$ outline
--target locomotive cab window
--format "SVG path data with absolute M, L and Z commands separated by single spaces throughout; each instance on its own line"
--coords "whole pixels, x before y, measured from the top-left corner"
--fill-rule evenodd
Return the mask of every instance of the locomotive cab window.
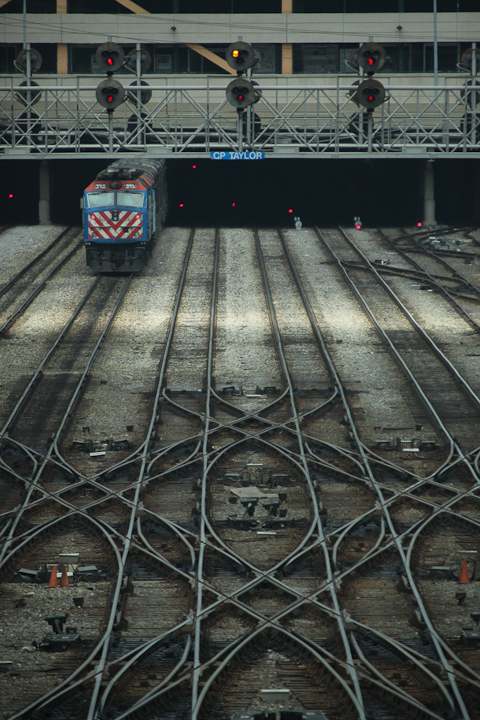
M 87 198 L 88 207 L 93 208 L 109 206 L 114 204 L 114 192 L 102 192 L 100 193 L 88 193 Z
M 139 208 L 143 207 L 144 201 L 144 194 L 135 192 L 117 192 L 117 204 L 123 206 Z

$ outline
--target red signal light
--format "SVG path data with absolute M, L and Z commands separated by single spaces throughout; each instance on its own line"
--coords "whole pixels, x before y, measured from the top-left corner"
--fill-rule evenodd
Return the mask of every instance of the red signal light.
M 288 211 L 288 213 L 291 213 L 289 214 L 293 213 L 293 209 L 290 208 Z
M 13 193 L 9 193 L 8 197 L 9 199 L 13 199 L 14 196 Z
M 244 96 L 241 94 L 240 93 L 237 97 L 237 100 L 242 101 L 244 100 Z
M 359 230 L 362 228 L 362 225 L 358 224 L 356 224 L 355 227 L 358 231 Z
M 107 56 L 106 63 L 111 66 L 114 64 L 113 58 L 109 56 L 108 58 Z
M 198 167 L 196 165 L 192 165 L 192 169 L 196 169 Z
M 182 204 L 181 202 L 179 205 L 180 208 L 183 208 L 184 206 L 183 202 Z
M 108 103 L 112 103 L 114 101 L 114 97 L 112 95 L 108 95 L 110 96 L 107 96 L 107 101 Z
M 374 63 L 374 59 L 371 57 L 369 57 L 367 61 L 368 63 L 368 65 L 372 66 Z
M 236 204 L 234 201 L 232 204 L 232 207 L 235 207 L 236 205 Z
M 419 221 L 418 223 L 417 221 L 417 227 L 421 228 L 423 226 L 423 222 Z

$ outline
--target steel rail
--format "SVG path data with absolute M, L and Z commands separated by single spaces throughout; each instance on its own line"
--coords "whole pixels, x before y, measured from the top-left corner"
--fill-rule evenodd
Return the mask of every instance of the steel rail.
M 446 659 L 437 634 L 426 611 L 423 601 L 414 581 L 405 552 L 387 508 L 383 494 L 370 467 L 367 456 L 363 452 L 366 466 L 375 489 L 380 499 L 382 509 L 387 519 L 391 534 L 406 571 L 408 579 L 424 621 L 427 627 L 439 657 L 450 681 L 457 703 L 466 720 L 470 718 L 461 694 L 455 680 L 453 669 Z M 398 360 L 399 365 L 409 379 L 419 398 L 424 399 L 426 409 L 431 407 L 431 418 L 436 421 L 437 427 L 442 428 L 442 433 L 449 444 L 456 449 L 459 455 L 463 456 L 462 452 L 450 435 L 405 363 L 378 322 L 358 289 L 349 276 L 341 261 L 327 242 L 318 228 L 314 228 L 319 239 L 323 243 L 337 263 L 351 289 L 358 298 L 362 306 L 385 342 L 392 352 L 393 357 Z M 384 281 L 380 277 L 381 285 Z M 346 235 L 342 230 L 342 235 Z
M 58 348 L 61 342 L 65 337 L 80 313 L 84 308 L 87 302 L 98 285 L 101 279 L 99 275 L 94 281 L 83 297 L 71 316 L 57 337 L 54 344 L 46 354 L 34 372 L 27 386 L 23 392 L 2 428 L 0 430 L 0 439 L 11 430 L 19 414 L 29 400 L 36 386 L 42 377 L 44 368 L 51 359 Z
M 302 438 L 302 434 L 296 404 L 294 390 L 285 354 L 272 296 L 258 231 L 255 231 L 258 257 L 262 274 L 262 278 L 277 347 L 277 352 L 280 359 L 283 375 L 289 389 L 289 397 L 294 421 L 304 474 L 310 494 L 314 515 L 314 522 L 318 532 L 319 540 L 323 550 L 326 570 L 329 578 L 333 576 L 330 559 L 326 546 L 321 519 L 319 514 L 314 487 L 310 476 L 307 458 L 306 459 Z M 350 674 L 355 690 L 355 695 L 361 709 L 359 713 L 361 719 L 365 718 L 361 691 L 345 629 L 342 623 L 339 623 L 339 629 L 345 649 Z M 338 610 L 338 599 L 333 591 L 332 598 L 334 605 Z M 306 542 L 313 531 L 313 522 L 312 527 L 304 539 L 302 545 Z
M 392 521 L 388 512 L 383 494 L 377 482 L 373 473 L 361 442 L 355 425 L 352 417 L 352 422 L 351 426 L 353 435 L 364 461 L 367 472 L 373 487 L 377 492 L 382 510 L 386 517 L 390 531 L 398 551 L 403 561 L 405 567 L 405 560 L 403 548 L 396 532 Z M 341 266 L 341 262 L 324 239 L 319 230 L 315 228 L 318 237 L 327 247 L 332 255 L 343 271 L 351 285 L 354 292 L 358 292 L 356 287 L 349 279 L 348 275 Z M 308 306 L 310 307 L 301 282 L 292 260 L 292 271 L 298 285 L 302 287 L 303 295 Z M 463 701 L 453 680 L 453 685 L 459 705 L 463 708 Z M 447 672 L 452 669 L 447 664 L 443 656 L 439 647 L 437 647 L 437 651 L 442 659 L 442 661 Z M 415 589 L 419 603 L 419 607 L 423 608 L 421 599 L 415 586 Z M 336 374 L 333 364 L 325 348 L 328 357 L 331 364 L 332 372 Z M 427 623 L 433 635 L 434 631 L 428 618 Z M 315 320 L 311 307 L 309 315 Z M 291 256 L 285 242 L 285 247 L 289 257 Z M 339 387 L 341 387 L 340 379 L 336 377 Z M 348 408 L 348 405 L 345 399 L 345 407 Z M 422 613 L 425 614 L 424 608 Z M 468 718 L 468 714 L 465 716 Z
M 22 316 L 35 299 L 46 286 L 47 283 L 80 248 L 84 244 L 82 240 L 60 261 L 44 279 L 29 295 L 17 310 L 14 311 L 0 327 L 0 337 L 11 327 L 18 318 Z
M 430 274 L 425 270 L 416 270 L 407 268 L 403 268 L 389 264 L 388 260 L 386 264 L 382 264 L 383 261 L 378 260 L 374 260 L 373 264 L 380 273 L 386 275 L 392 275 L 406 278 L 410 280 L 415 280 L 423 282 L 427 282 L 444 294 L 447 293 L 453 296 L 461 299 L 467 300 L 473 303 L 480 303 L 480 297 L 476 297 L 473 293 L 469 293 L 463 290 L 464 284 L 459 280 L 444 275 Z M 362 263 L 355 261 L 344 261 L 345 267 L 355 269 L 369 271 L 369 267 L 365 267 Z M 449 287 L 440 283 L 441 280 L 453 283 L 457 283 L 456 287 Z M 402 251 L 408 253 L 409 251 Z
M 195 581 L 197 585 L 197 602 L 195 612 L 195 634 L 191 697 L 192 720 L 194 716 L 194 709 L 198 703 L 201 672 L 201 615 L 203 600 L 203 570 L 206 542 L 207 514 L 207 499 L 209 458 L 208 445 L 210 425 L 212 413 L 211 406 L 213 370 L 213 359 L 216 323 L 216 308 L 218 288 L 218 268 L 220 237 L 219 229 L 216 229 L 212 272 L 209 329 L 207 352 L 206 386 L 204 433 L 202 446 L 201 506 L 198 562 Z
M 473 318 L 467 312 L 453 295 L 453 289 L 441 284 L 436 277 L 426 270 L 413 258 L 409 256 L 408 252 L 392 242 L 381 229 L 377 229 L 381 237 L 386 241 L 408 262 L 413 265 L 429 279 L 433 286 L 437 288 L 446 298 L 455 310 L 478 332 L 480 331 L 480 324 Z M 452 272 L 458 276 L 460 281 L 465 285 L 472 288 L 480 301 L 480 289 L 473 285 L 459 273 L 445 260 L 436 254 L 425 249 L 426 253 L 438 260 L 445 266 L 452 270 Z
M 348 244 L 362 259 L 369 267 L 372 273 L 380 284 L 417 332 L 449 372 L 458 384 L 473 407 L 480 413 L 480 399 L 473 389 L 467 382 L 451 362 L 416 320 L 392 289 L 383 279 L 367 257 L 346 234 L 342 227 L 338 227 Z M 401 360 L 402 365 L 406 365 L 394 345 L 378 322 L 355 284 L 351 280 L 341 260 L 335 255 L 337 261 L 345 276 L 348 276 L 350 285 L 361 302 L 382 338 L 387 340 L 388 346 L 392 348 L 394 356 Z M 453 439 L 451 435 L 446 429 L 435 410 L 431 415 L 431 419 L 442 432 L 448 433 L 443 437 Z M 433 410 L 433 406 L 422 391 L 419 396 L 423 405 L 427 401 L 424 407 Z M 459 456 L 464 457 L 463 452 L 454 440 L 455 447 Z M 419 384 L 415 381 L 417 392 L 420 388 Z M 480 483 L 480 478 L 476 478 L 475 471 L 473 477 Z M 413 375 L 408 371 L 411 379 Z M 332 253 L 332 249 L 328 246 Z
M 21 508 L 17 514 L 7 541 L 2 549 L 0 553 L 0 569 L 2 566 L 5 552 L 13 540 L 13 535 L 20 520 L 24 512 L 27 508 L 30 502 L 31 497 L 39 481 L 44 469 L 52 456 L 57 451 L 57 445 L 58 441 L 62 435 L 74 405 L 78 399 L 86 379 L 95 361 L 100 349 L 113 322 L 122 304 L 125 295 L 133 278 L 133 274 L 131 274 L 124 285 L 124 287 L 101 333 L 97 342 L 88 359 L 83 373 L 74 391 L 69 404 L 58 426 L 53 439 L 35 474 Z
M 169 330 L 165 344 L 163 357 L 157 380 L 157 386 L 151 409 L 151 414 L 146 437 L 143 443 L 139 469 L 127 532 L 124 541 L 124 546 L 122 554 L 122 573 L 126 563 L 131 545 L 144 477 L 147 464 L 147 457 L 149 450 L 149 444 L 154 432 L 154 427 L 156 422 L 160 395 L 166 372 L 168 357 L 171 347 L 176 321 L 183 292 L 192 249 L 195 230 L 192 228 L 185 252 L 183 269 L 178 284 L 176 298 L 172 312 Z M 89 709 L 86 720 L 93 720 L 97 713 L 103 711 L 100 695 L 101 688 L 107 662 L 108 646 L 104 645 L 98 665 L 98 674 L 96 678 L 95 686 L 91 696 Z M 120 575 L 112 603 L 112 608 L 110 620 L 112 627 L 116 613 L 121 590 L 122 577 Z
M 470 288 L 477 296 L 480 296 L 480 287 L 474 284 L 459 271 L 450 264 L 442 255 L 446 251 L 435 252 L 433 249 L 421 244 L 413 235 L 403 228 L 401 228 L 408 238 L 411 238 L 417 248 L 427 255 L 433 258 L 446 268 L 466 286 Z M 468 253 L 464 251 L 453 252 L 448 254 L 452 257 L 462 257 L 466 258 L 470 257 L 473 259 L 477 256 L 473 253 Z M 394 247 L 399 251 L 398 245 Z M 386 238 L 389 242 L 391 241 L 387 238 Z M 444 233 L 445 235 L 450 233 Z
M 72 691 L 72 683 L 78 675 L 83 674 L 94 659 L 102 646 L 108 643 L 113 625 L 113 623 L 107 623 L 107 627 L 102 637 L 86 659 L 69 676 L 53 689 L 10 718 L 10 720 L 14 720 L 24 717 L 30 718 L 33 711 L 45 706 L 51 701 L 59 696 Z M 116 558 L 120 577 L 121 557 L 118 549 L 110 536 L 98 521 L 90 517 L 89 520 L 94 525 L 103 533 L 109 543 Z M 42 534 L 46 530 L 63 521 L 65 517 L 53 519 L 34 533 L 29 542 L 35 537 Z M 95 676 L 98 670 L 95 670 L 85 676 L 82 676 L 75 684 L 81 685 L 87 680 Z M 15 552 L 20 549 L 16 548 Z
M 53 248 L 54 248 L 63 237 L 73 228 L 67 227 L 42 251 L 29 263 L 18 272 L 4 285 L 0 289 L 0 298 L 13 287 L 17 281 Z M 5 229 L 9 226 L 4 226 L 6 227 L 0 230 L 0 235 Z

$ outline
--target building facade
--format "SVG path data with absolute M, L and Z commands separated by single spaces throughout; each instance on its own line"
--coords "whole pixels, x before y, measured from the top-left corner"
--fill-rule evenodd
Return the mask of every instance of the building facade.
M 155 76 L 179 77 L 227 74 L 223 55 L 228 45 L 240 38 L 255 45 L 262 55 L 261 74 L 323 78 L 352 72 L 346 61 L 358 45 L 371 39 L 386 46 L 388 61 L 381 74 L 418 81 L 419 76 L 430 76 L 434 68 L 434 27 L 433 0 L 137 0 L 26 0 L 26 15 L 23 0 L 0 0 L 0 74 L 9 75 L 17 72 L 14 61 L 26 40 L 41 53 L 43 63 L 38 75 L 100 75 L 94 56 L 96 47 L 109 38 L 122 45 L 128 53 L 140 41 L 151 56 L 152 62 L 146 73 Z M 480 6 L 478 0 L 438 0 L 437 26 L 439 78 L 462 72 L 459 66 L 463 54 L 480 36 Z

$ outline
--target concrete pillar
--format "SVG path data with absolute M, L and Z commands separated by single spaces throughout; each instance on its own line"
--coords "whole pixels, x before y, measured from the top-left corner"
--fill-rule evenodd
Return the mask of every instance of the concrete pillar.
M 292 43 L 282 43 L 282 74 L 293 74 L 293 58 Z
M 282 43 L 282 74 L 293 74 L 293 66 L 292 43 Z M 282 0 L 281 6 L 281 10 L 282 14 L 291 14 L 293 11 L 293 0 Z
M 42 160 L 40 164 L 39 179 L 39 225 L 47 225 L 51 224 L 50 217 L 50 193 L 49 170 L 48 160 Z
M 68 74 L 68 45 L 65 43 L 57 43 L 57 74 L 62 75 Z
M 435 217 L 435 206 L 434 183 L 434 160 L 428 160 L 425 167 L 424 184 L 424 224 L 427 226 L 436 226 L 437 224 Z
M 474 167 L 473 169 L 474 173 L 473 196 L 473 209 L 472 218 L 474 223 L 480 223 L 480 163 L 474 161 Z

